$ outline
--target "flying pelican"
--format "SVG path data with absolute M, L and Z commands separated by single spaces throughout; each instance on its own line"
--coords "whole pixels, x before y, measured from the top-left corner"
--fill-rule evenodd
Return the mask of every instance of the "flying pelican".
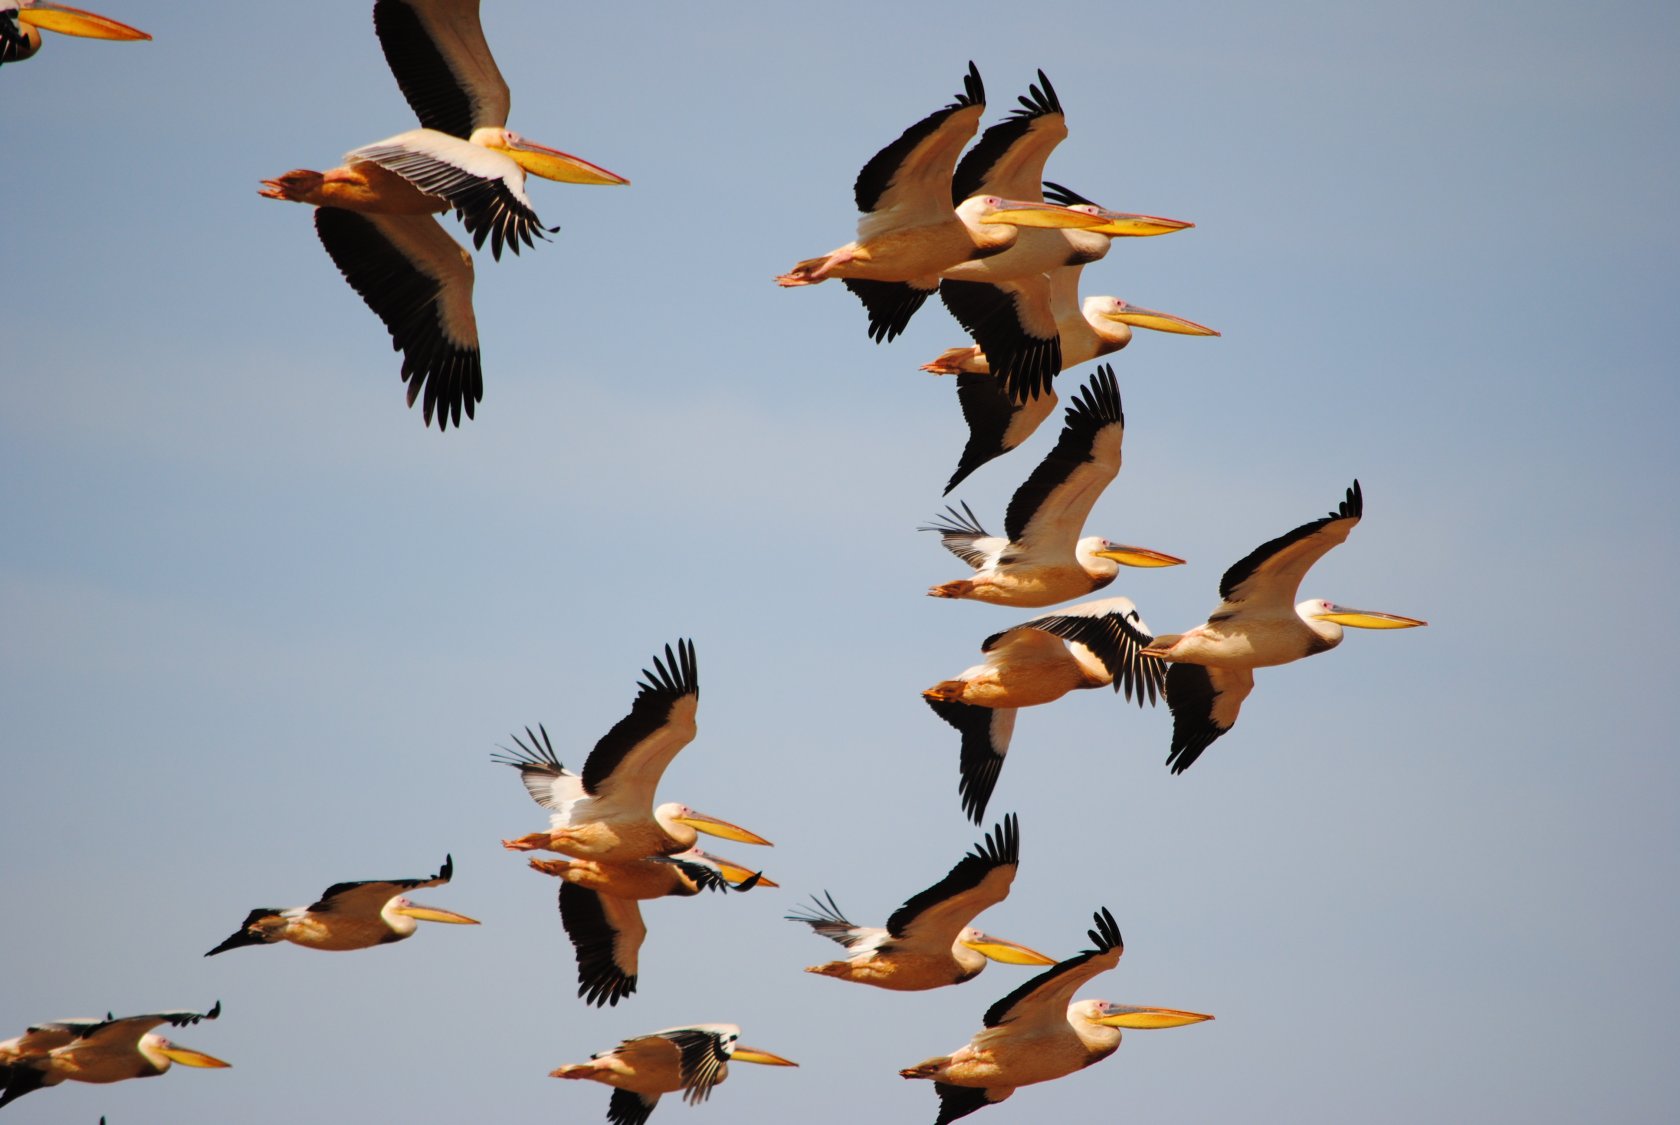
M 197 1068 L 225 1068 L 231 1064 L 176 1044 L 151 1030 L 166 1023 L 180 1028 L 220 1016 L 219 1000 L 208 1012 L 170 1011 L 119 1018 L 62 1020 L 30 1027 L 24 1035 L 0 1043 L 0 1107 L 38 1089 L 68 1080 L 102 1084 L 163 1074 L 175 1063 Z
M 975 569 L 975 576 L 931 587 L 928 595 L 943 598 L 964 598 L 1017 607 L 1043 607 L 1079 597 L 1111 584 L 1122 565 L 1145 568 L 1178 565 L 1185 560 L 1153 550 L 1117 544 L 1098 536 L 1079 537 L 1095 502 L 1121 469 L 1124 420 L 1121 399 L 1111 365 L 1103 364 L 1067 409 L 1064 428 L 1054 448 L 1016 491 L 1005 514 L 1005 538 L 988 535 L 965 502 L 964 515 L 951 508 L 933 524 L 917 529 L 940 532 L 944 546 Z
M 679 640 L 676 652 L 667 644 L 663 663 L 656 654 L 653 673 L 645 670 L 631 712 L 600 739 L 586 761 L 581 776 L 563 768 L 543 727 L 540 739 L 527 728 L 528 744 L 513 736 L 518 750 L 492 756 L 492 760 L 517 768 L 531 797 L 551 812 L 551 829 L 502 842 L 510 850 L 551 850 L 583 858 L 620 862 L 676 853 L 693 847 L 699 832 L 747 843 L 766 845 L 770 842 L 738 826 L 673 802 L 653 808 L 652 797 L 663 773 L 675 755 L 695 737 L 698 694 L 697 669 L 692 641 Z
M 807 286 L 838 276 L 862 300 L 869 314 L 871 338 L 883 343 L 897 335 L 929 294 L 939 288 L 939 273 L 961 262 L 998 253 L 1015 242 L 1019 229 L 1099 225 L 1101 220 L 1066 207 L 1032 200 L 1015 200 L 992 194 L 960 199 L 954 209 L 951 198 L 954 168 L 959 152 L 976 131 L 986 103 L 979 72 L 970 61 L 964 90 L 952 103 L 908 128 L 899 138 L 876 154 L 862 169 L 854 185 L 855 200 L 862 215 L 856 240 L 821 257 L 803 261 L 775 280 L 783 287 Z
M 1110 685 L 1143 707 L 1145 696 L 1154 704 L 1163 674 L 1159 664 L 1141 657 L 1141 650 L 1153 640 L 1131 601 L 1122 596 L 1078 604 L 989 636 L 981 647 L 987 661 L 922 692 L 933 711 L 961 733 L 959 794 L 965 811 L 976 824 L 980 823 L 1007 753 L 1018 708 L 1051 702 L 1072 690 Z
M 482 396 L 482 370 L 472 300 L 472 258 L 429 216 L 454 208 L 480 248 L 488 237 L 497 260 L 505 243 L 514 253 L 546 234 L 523 187 L 526 173 L 573 184 L 626 184 L 626 179 L 572 155 L 531 143 L 505 127 L 511 97 L 482 33 L 478 0 L 376 0 L 373 20 L 386 60 L 422 127 L 349 152 L 344 164 L 323 174 L 301 168 L 264 182 L 263 197 L 315 204 L 317 234 L 343 276 L 385 324 L 404 360 L 401 371 L 410 407 L 423 394 L 423 419 L 430 426 L 435 409 L 440 431 L 471 417 Z
M 1425 625 L 1426 621 L 1387 613 L 1353 609 L 1316 599 L 1293 604 L 1305 573 L 1332 548 L 1344 542 L 1363 514 L 1362 491 L 1356 479 L 1336 510 L 1261 545 L 1227 570 L 1220 583 L 1221 604 L 1205 623 L 1185 633 L 1158 636 L 1141 651 L 1143 656 L 1173 662 L 1165 677 L 1164 692 L 1173 717 L 1173 736 L 1167 763 L 1176 775 L 1189 767 L 1211 743 L 1232 729 L 1243 701 L 1253 688 L 1253 669 L 1287 663 L 1334 648 L 1343 638 L 1343 626 L 1376 629 L 1395 629 Z
M 917 991 L 966 982 L 981 973 L 988 959 L 1012 964 L 1049 965 L 1054 960 L 1017 943 L 997 938 L 967 924 L 981 912 L 1006 898 L 1018 867 L 1018 823 L 1011 813 L 953 867 L 940 882 L 914 896 L 893 912 L 885 927 L 859 927 L 846 920 L 829 894 L 802 913 L 786 914 L 787 920 L 806 923 L 819 934 L 844 946 L 852 957 L 809 967 L 805 971 L 898 991 Z
M 327 888 L 313 905 L 285 908 L 260 908 L 251 910 L 241 928 L 204 956 L 211 956 L 242 946 L 288 941 L 308 948 L 336 951 L 363 949 L 412 937 L 420 921 L 460 924 L 478 924 L 476 920 L 459 914 L 411 902 L 404 892 L 446 884 L 452 877 L 452 856 L 448 856 L 436 875 L 426 879 L 382 880 L 337 883 Z
M 1100 1061 L 1118 1049 L 1122 1029 L 1157 1029 L 1183 1026 L 1212 1019 L 1210 1015 L 1172 1009 L 1118 1004 L 1103 1000 L 1073 1001 L 1073 994 L 1090 979 L 1115 967 L 1124 951 L 1121 936 L 1107 907 L 1094 915 L 1095 928 L 1087 933 L 1095 947 L 1053 966 L 992 1005 L 983 1018 L 984 1028 L 955 1053 L 930 1059 L 900 1071 L 902 1078 L 932 1078 L 941 1103 L 936 1125 L 943 1125 L 1008 1098 L 1018 1087 L 1060 1078 Z
M 151 40 L 150 34 L 101 15 L 45 0 L 0 0 L 0 65 L 30 58 L 40 50 L 42 29 L 76 37 L 124 41 Z
M 1050 381 L 1044 380 L 1039 391 L 1018 403 L 993 375 L 987 357 L 978 346 L 948 349 L 921 368 L 933 374 L 955 374 L 960 408 L 970 432 L 957 467 L 944 489 L 947 495 L 978 467 L 1022 444 L 1053 411 L 1058 399 Z M 1137 307 L 1113 296 L 1092 296 L 1079 301 L 1078 288 L 1082 263 L 1049 272 L 1050 309 L 1060 347 L 1062 372 L 1126 347 L 1132 339 L 1132 326 L 1188 335 L 1219 336 L 1220 332 L 1168 313 Z
M 636 900 L 671 896 L 690 897 L 704 890 L 748 890 L 756 886 L 776 887 L 775 883 L 730 862 L 692 848 L 676 856 L 650 858 L 624 863 L 533 858 L 529 862 L 533 869 L 562 879 L 557 902 L 563 927 L 575 947 L 578 963 L 579 996 L 592 1006 L 613 1005 L 636 990 L 640 947 L 647 932 Z
M 769 1052 L 739 1044 L 738 1025 L 716 1023 L 666 1029 L 623 1041 L 614 1049 L 593 1055 L 588 1063 L 564 1065 L 549 1073 L 551 1077 L 594 1080 L 616 1088 L 608 1107 L 607 1121 L 613 1125 L 644 1125 L 663 1094 L 682 1091 L 685 1102 L 692 1105 L 707 1100 L 713 1087 L 726 1079 L 730 1060 L 780 1066 L 799 1065 Z

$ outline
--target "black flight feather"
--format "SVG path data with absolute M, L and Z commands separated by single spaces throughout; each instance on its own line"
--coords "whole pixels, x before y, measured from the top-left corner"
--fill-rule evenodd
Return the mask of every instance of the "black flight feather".
M 1092 958 L 1124 946 L 1117 925 L 1109 909 L 1105 907 L 1093 915 L 1095 927 L 1087 933 L 1095 948 L 1085 950 L 1066 960 L 1060 962 L 1024 983 L 992 1005 L 983 1016 L 984 1027 L 991 1028 L 1007 1021 L 1009 1009 L 1045 984 L 1064 973 L 1081 966 Z
M 980 191 L 995 164 L 1044 116 L 1064 113 L 1053 87 L 1041 68 L 1037 73 L 1039 84 L 1029 86 L 1030 96 L 1019 96 L 1020 107 L 1012 110 L 1009 117 L 987 129 L 957 164 L 953 178 L 953 204 L 959 204 Z
M 890 186 L 893 177 L 903 162 L 918 145 L 936 132 L 953 113 L 970 106 L 985 106 L 984 86 L 974 64 L 971 60 L 964 81 L 964 92 L 956 96 L 953 102 L 906 129 L 901 136 L 870 159 L 859 173 L 854 185 L 854 194 L 858 210 L 864 214 L 873 211 Z
M 419 16 L 410 5 L 400 0 L 377 0 L 373 15 L 376 32 L 388 64 L 405 98 L 422 126 L 466 139 L 472 135 L 474 117 L 472 100 L 465 87 L 427 33 Z
M 922 912 L 977 886 L 996 868 L 1019 864 L 1019 836 L 1017 819 L 1014 813 L 1005 816 L 972 851 L 964 855 L 945 877 L 934 885 L 914 895 L 896 910 L 886 922 L 886 929 L 895 937 L 902 938 Z
M 1212 715 L 1219 692 L 1214 688 L 1210 672 L 1205 666 L 1187 663 L 1172 663 L 1165 674 L 1164 691 L 1173 719 L 1171 749 L 1166 763 L 1174 774 L 1181 773 L 1194 763 L 1204 750 L 1229 730 L 1213 721 Z
M 1291 545 L 1316 533 L 1327 525 L 1339 519 L 1363 517 L 1362 492 L 1357 478 L 1346 492 L 1346 497 L 1337 508 L 1326 516 L 1309 522 L 1263 544 L 1233 565 L 1225 572 L 1220 585 L 1220 595 L 1227 600 L 1235 588 L 1252 576 L 1270 557 Z
M 582 774 L 584 790 L 593 795 L 630 752 L 668 722 L 673 708 L 686 696 L 698 697 L 697 666 L 692 640 L 679 639 L 675 652 L 667 643 L 663 663 L 656 654 L 653 671 L 643 670 L 643 680 L 638 683 L 640 689 L 629 714 L 619 721 L 599 740 L 587 759 Z
M 1094 446 L 1102 430 L 1109 425 L 1124 426 L 1124 413 L 1112 366 L 1104 363 L 1073 398 L 1066 410 L 1064 425 L 1056 444 L 1013 495 L 1005 515 L 1005 533 L 1012 542 L 1021 542 L 1030 521 L 1051 493 L 1068 479 L 1076 469 L 1092 461 Z

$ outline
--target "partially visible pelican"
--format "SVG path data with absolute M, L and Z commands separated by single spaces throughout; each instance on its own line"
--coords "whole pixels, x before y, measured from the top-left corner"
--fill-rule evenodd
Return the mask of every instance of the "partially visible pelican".
M 986 354 L 977 346 L 948 349 L 921 369 L 933 374 L 956 374 L 958 401 L 970 432 L 956 469 L 944 489 L 947 495 L 978 467 L 1022 444 L 1053 411 L 1058 399 L 1050 379 L 1043 380 L 1039 391 L 1019 403 L 1004 388 L 1002 381 L 994 377 Z M 1219 332 L 1171 314 L 1139 307 L 1112 296 L 1091 296 L 1080 302 L 1077 289 L 1083 265 L 1071 265 L 1048 273 L 1049 307 L 1060 349 L 1061 372 L 1124 348 L 1132 341 L 1132 326 L 1177 334 L 1219 336 Z M 998 287 L 999 294 L 1008 295 L 1007 287 Z
M 219 1000 L 208 1012 L 170 1011 L 119 1018 L 62 1020 L 30 1027 L 23 1035 L 0 1043 L 0 1107 L 39 1088 L 69 1080 L 100 1084 L 161 1075 L 175 1063 L 197 1068 L 225 1068 L 231 1064 L 177 1044 L 151 1030 L 166 1023 L 180 1028 L 220 1016 Z
M 1110 911 L 1105 907 L 1094 915 L 1095 928 L 1087 933 L 1094 947 L 1054 966 L 995 1003 L 983 1016 L 984 1029 L 951 1055 L 935 1057 L 900 1071 L 901 1077 L 933 1079 L 941 1103 L 936 1125 L 943 1125 L 1008 1098 L 1018 1087 L 1064 1077 L 1105 1058 L 1119 1048 L 1122 1029 L 1156 1029 L 1177 1027 L 1213 1019 L 1210 1015 L 1164 1008 L 1116 1004 L 1105 1000 L 1072 1001 L 1074 993 L 1092 978 L 1115 967 L 1124 951 L 1121 936 Z
M 373 20 L 388 64 L 423 127 L 353 150 L 341 166 L 324 173 L 299 168 L 264 182 L 263 197 L 315 204 L 317 234 L 344 277 L 385 324 L 404 360 L 401 371 L 411 407 L 423 393 L 423 419 L 429 426 L 435 409 L 440 430 L 472 414 L 482 395 L 482 373 L 472 299 L 472 259 L 429 215 L 454 208 L 480 248 L 488 237 L 498 260 L 504 244 L 515 252 L 546 233 L 523 187 L 526 173 L 574 184 L 626 184 L 626 179 L 580 158 L 527 141 L 505 127 L 511 97 L 482 33 L 478 0 L 376 0 Z
M 965 502 L 966 519 L 954 509 L 921 530 L 939 531 L 944 546 L 975 569 L 975 576 L 931 587 L 928 595 L 943 598 L 966 598 L 1017 607 L 1044 607 L 1079 597 L 1111 584 L 1122 565 L 1145 568 L 1178 565 L 1185 560 L 1153 550 L 1114 543 L 1100 536 L 1080 536 L 1095 502 L 1121 469 L 1125 419 L 1113 369 L 1104 363 L 1067 409 L 1064 428 L 1055 446 L 1012 497 L 1005 516 L 1005 537 L 988 536 Z
M 857 239 L 819 258 L 804 260 L 776 279 L 782 287 L 807 286 L 838 276 L 863 301 L 869 314 L 871 338 L 885 342 L 898 334 L 929 294 L 939 287 L 938 274 L 957 264 L 1004 251 L 1016 241 L 1018 229 L 1097 225 L 1102 221 L 1063 206 L 986 194 L 952 201 L 953 172 L 959 152 L 976 131 L 986 103 L 979 72 L 970 61 L 964 89 L 951 104 L 916 123 L 864 165 L 853 187 L 857 208 L 862 214 Z
M 0 65 L 30 58 L 41 48 L 41 29 L 76 37 L 124 41 L 151 40 L 150 34 L 101 15 L 45 0 L 0 0 Z
M 683 1100 L 691 1105 L 706 1101 L 714 1087 L 726 1079 L 730 1060 L 780 1066 L 798 1066 L 794 1062 L 762 1050 L 739 1044 L 738 1025 L 716 1023 L 666 1029 L 623 1041 L 613 1049 L 593 1055 L 588 1063 L 563 1065 L 550 1073 L 550 1077 L 599 1081 L 616 1089 L 609 1103 L 607 1119 L 611 1125 L 644 1125 L 663 1094 L 683 1091 Z
M 436 875 L 424 879 L 376 880 L 338 883 L 327 888 L 313 905 L 285 908 L 259 908 L 251 910 L 241 928 L 204 956 L 211 956 L 243 946 L 287 941 L 308 948 L 335 951 L 355 950 L 407 939 L 417 930 L 419 921 L 460 924 L 478 924 L 476 920 L 456 913 L 414 903 L 405 896 L 408 891 L 447 884 L 452 876 L 452 856 L 448 856 Z
M 534 858 L 529 861 L 532 869 L 561 878 L 558 901 L 562 924 L 575 949 L 578 963 L 578 995 L 593 1006 L 612 1005 L 636 991 L 640 948 L 647 932 L 636 900 L 673 896 L 690 897 L 704 890 L 745 891 L 757 886 L 776 887 L 774 882 L 734 864 L 693 848 L 676 856 L 650 858 L 624 863 Z
M 1227 570 L 1220 583 L 1221 604 L 1205 623 L 1183 634 L 1160 635 L 1141 651 L 1143 656 L 1173 662 L 1165 677 L 1164 691 L 1173 717 L 1172 743 L 1167 763 L 1176 775 L 1189 767 L 1210 744 L 1232 728 L 1244 699 L 1253 688 L 1253 669 L 1287 663 L 1334 648 L 1343 640 L 1343 626 L 1374 629 L 1395 629 L 1425 625 L 1426 621 L 1382 612 L 1353 609 L 1319 599 L 1295 602 L 1301 581 L 1312 565 L 1346 539 L 1363 514 L 1362 490 L 1356 479 L 1337 509 L 1261 545 Z
M 667 644 L 663 662 L 655 655 L 653 671 L 643 670 L 644 678 L 630 713 L 601 738 L 587 758 L 581 776 L 562 767 L 543 727 L 540 740 L 526 728 L 530 744 L 513 737 L 518 750 L 491 756 L 493 760 L 517 768 L 532 799 L 552 811 L 550 830 L 502 841 L 509 850 L 551 850 L 583 858 L 622 862 L 681 852 L 694 846 L 698 831 L 744 843 L 767 845 L 769 841 L 740 827 L 673 802 L 653 808 L 652 799 L 662 774 L 676 754 L 695 737 L 698 696 L 697 668 L 692 641 L 679 640 L 675 653 Z
M 1132 601 L 1122 596 L 1078 604 L 989 636 L 981 647 L 987 661 L 966 670 L 958 678 L 941 682 L 922 692 L 933 711 L 962 734 L 959 792 L 965 812 L 978 825 L 1003 765 L 1013 731 L 1016 708 L 1051 702 L 1070 691 L 1111 685 L 1142 706 L 1155 701 L 1164 671 L 1140 653 L 1152 640 Z
M 978 914 L 1006 898 L 1019 864 L 1019 836 L 1016 815 L 1008 815 L 939 882 L 909 899 L 890 916 L 885 927 L 856 927 L 841 914 L 831 895 L 785 918 L 810 925 L 815 932 L 844 946 L 852 957 L 806 968 L 810 972 L 897 991 L 915 991 L 963 983 L 980 974 L 989 959 L 1011 964 L 1050 965 L 1054 960 L 1015 942 L 994 937 L 968 925 Z

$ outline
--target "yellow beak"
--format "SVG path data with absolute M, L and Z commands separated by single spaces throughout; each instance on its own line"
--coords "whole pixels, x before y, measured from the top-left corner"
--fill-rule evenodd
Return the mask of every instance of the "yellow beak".
M 1154 568 L 1185 564 L 1185 560 L 1174 556 L 1144 548 L 1128 546 L 1117 546 L 1111 549 L 1094 552 L 1098 557 L 1110 559 L 1122 565 L 1144 568 Z
M 456 924 L 481 924 L 476 920 L 463 915 L 435 908 L 413 904 L 403 907 L 399 907 L 392 911 L 422 921 Z
M 15 15 L 19 21 L 39 28 L 78 37 L 112 40 L 151 40 L 151 35 L 130 26 L 94 13 L 41 0 L 34 5 L 20 9 Z
M 1129 1029 L 1162 1029 L 1182 1026 L 1214 1019 L 1211 1015 L 1162 1008 L 1114 1006 L 1114 1010 L 1095 1021 L 1107 1026 Z
M 1056 964 L 1054 959 L 1022 945 L 983 934 L 980 939 L 973 941 L 963 941 L 962 944 L 979 952 L 991 960 L 1009 964 L 1042 966 Z
M 1221 336 L 1218 331 L 1169 313 L 1128 305 L 1120 311 L 1103 315 L 1133 327 L 1141 327 L 1169 333 L 1203 336 Z
M 730 1057 L 730 1061 L 741 1061 L 769 1065 L 797 1067 L 799 1064 L 768 1052 L 753 1048 L 737 1045 Z
M 1194 227 L 1194 223 L 1156 216 L 1104 211 L 1090 217 L 1095 221 L 1086 229 L 1116 237 L 1147 237 L 1165 234 Z
M 693 812 L 689 815 L 675 818 L 703 833 L 717 837 L 750 844 L 772 846 L 771 842 L 735 824 L 697 812 Z
M 1387 613 L 1349 609 L 1337 606 L 1330 612 L 1312 615 L 1318 618 L 1331 621 L 1344 626 L 1371 629 L 1394 629 L 1424 626 L 1428 622 L 1421 620 Z
M 495 145 L 486 146 L 505 153 L 530 174 L 554 181 L 591 185 L 629 185 L 627 179 L 583 159 L 561 151 L 523 141 L 518 144 L 509 146 Z
M 229 1068 L 231 1064 L 200 1052 L 172 1044 L 166 1047 L 159 1048 L 159 1052 L 175 1063 L 193 1068 Z

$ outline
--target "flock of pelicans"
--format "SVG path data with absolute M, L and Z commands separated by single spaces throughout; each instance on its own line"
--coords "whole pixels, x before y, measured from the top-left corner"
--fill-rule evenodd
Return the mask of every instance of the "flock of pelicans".
M 891 341 L 935 290 L 976 343 L 944 352 L 924 369 L 954 375 L 970 436 L 946 493 L 982 464 L 1019 445 L 1056 407 L 1056 375 L 1126 346 L 1132 327 L 1213 336 L 1211 328 L 1107 296 L 1079 300 L 1079 274 L 1119 237 L 1159 236 L 1192 224 L 1109 210 L 1042 178 L 1047 157 L 1068 131 L 1055 91 L 1042 72 L 1021 105 L 964 153 L 987 107 L 981 77 L 971 62 L 957 99 L 911 126 L 865 164 L 857 179 L 858 239 L 776 278 L 786 288 L 838 278 L 864 302 L 872 339 Z M 476 0 L 375 0 L 374 25 L 391 69 L 423 127 L 356 149 L 328 173 L 296 170 L 264 182 L 263 196 L 314 204 L 317 234 L 340 271 L 390 331 L 412 403 L 441 428 L 473 416 L 483 378 L 471 301 L 473 261 L 432 216 L 453 209 L 479 246 L 518 251 L 546 234 L 524 190 L 524 173 L 579 184 L 626 184 L 620 176 L 507 131 L 508 92 L 483 37 Z M 987 637 L 983 662 L 924 691 L 929 706 L 961 734 L 959 799 L 978 826 L 998 781 L 1019 708 L 1049 703 L 1075 689 L 1110 686 L 1142 705 L 1164 696 L 1174 719 L 1168 765 L 1178 774 L 1233 727 L 1256 670 L 1335 648 L 1345 626 L 1391 630 L 1425 622 L 1296 596 L 1305 573 L 1362 519 L 1363 494 L 1356 480 L 1335 510 L 1262 544 L 1226 570 L 1209 620 L 1181 634 L 1152 636 L 1130 599 L 1112 596 L 1063 607 Z M 550 816 L 548 829 L 502 841 L 506 849 L 563 855 L 529 859 L 533 870 L 558 878 L 560 920 L 577 953 L 579 994 L 590 1005 L 616 1004 L 637 991 L 642 899 L 775 887 L 762 873 L 697 848 L 698 833 L 764 846 L 762 836 L 679 803 L 653 804 L 662 772 L 695 735 L 699 672 L 693 643 L 682 639 L 654 659 L 629 712 L 600 739 L 577 774 L 564 768 L 542 726 L 497 754 Z M 1192 1012 L 1074 999 L 1086 981 L 1116 966 L 1124 947 L 1112 914 L 1097 910 L 1087 950 L 1061 961 L 971 926 L 978 914 L 1006 898 L 1019 863 L 1019 826 L 1007 814 L 936 884 L 910 897 L 880 926 L 853 925 L 827 893 L 787 916 L 842 946 L 848 955 L 806 971 L 907 992 L 966 982 L 990 960 L 1046 968 L 992 1005 L 968 1045 L 900 1071 L 935 1083 L 941 1125 L 1008 1097 L 1017 1087 L 1065 1076 L 1114 1052 L 1122 1029 L 1166 1029 L 1212 1018 Z M 966 502 L 927 525 L 973 573 L 932 587 L 929 595 L 1024 608 L 1051 607 L 1107 587 L 1122 567 L 1170 567 L 1183 559 L 1081 533 L 1096 500 L 1120 470 L 1124 420 L 1116 376 L 1103 364 L 1071 400 L 1058 441 L 1012 496 L 1000 535 L 989 535 Z M 106 1082 L 228 1063 L 174 1043 L 155 1030 L 217 1018 L 220 1002 L 208 1010 L 43 1022 L 0 1044 L 0 1105 L 64 1080 Z M 665 1092 L 698 1103 L 726 1076 L 729 1061 L 796 1065 L 740 1042 L 734 1024 L 712 1023 L 658 1030 L 551 1073 L 614 1086 L 606 1118 L 615 1125 L 640 1125 Z M 450 881 L 451 858 L 431 878 L 337 883 L 308 906 L 256 909 L 208 955 L 283 941 L 321 950 L 355 950 L 409 938 L 421 922 L 473 924 L 475 919 L 411 901 L 410 892 Z M 150 38 L 114 20 L 41 0 L 0 0 L 0 64 L 28 58 L 41 47 L 41 30 L 108 39 Z

